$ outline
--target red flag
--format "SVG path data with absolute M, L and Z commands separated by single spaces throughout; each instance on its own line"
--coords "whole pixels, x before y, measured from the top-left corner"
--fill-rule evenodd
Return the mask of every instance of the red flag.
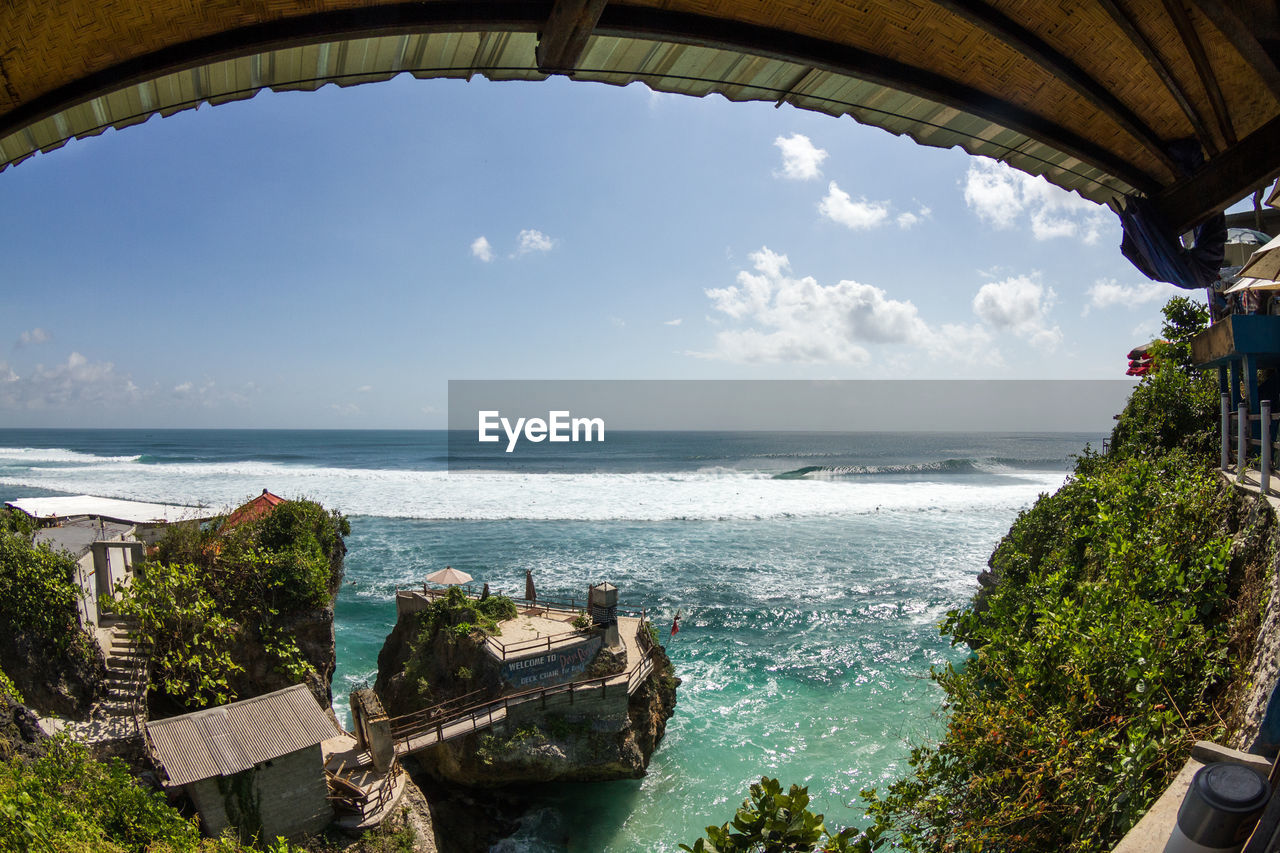
M 679 623 L 680 615 L 679 610 L 674 618 L 670 633 L 670 636 L 675 636 L 679 631 Z

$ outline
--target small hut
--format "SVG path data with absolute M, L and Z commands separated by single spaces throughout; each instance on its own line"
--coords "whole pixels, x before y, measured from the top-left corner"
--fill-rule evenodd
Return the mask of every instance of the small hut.
M 154 757 L 166 776 L 168 788 L 184 788 L 199 811 L 205 832 L 216 836 L 229 826 L 237 827 L 242 837 L 294 837 L 321 831 L 334 817 L 329 801 L 321 743 L 341 734 L 305 685 L 296 685 L 268 694 L 188 714 L 146 723 L 147 738 Z

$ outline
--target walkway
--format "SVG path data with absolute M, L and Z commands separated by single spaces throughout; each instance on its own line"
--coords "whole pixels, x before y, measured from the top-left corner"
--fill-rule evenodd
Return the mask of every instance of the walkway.
M 434 745 L 489 728 L 506 719 L 511 708 L 538 701 L 544 709 L 551 707 L 569 707 L 587 701 L 603 701 L 612 693 L 622 690 L 630 697 L 653 671 L 652 645 L 645 626 L 639 618 L 619 617 L 619 633 L 627 654 L 627 669 L 614 675 L 591 678 L 511 694 L 461 708 L 451 707 L 446 703 L 391 720 L 396 756 L 402 757 Z M 582 638 L 580 634 L 559 640 L 549 634 L 550 648 Z M 501 651 L 491 647 L 490 651 L 501 661 Z M 504 639 L 511 639 L 505 632 L 508 623 L 504 623 Z
M 124 740 L 140 735 L 145 718 L 148 677 L 148 659 L 136 632 L 136 621 L 122 617 L 103 617 L 104 626 L 111 632 L 110 652 L 106 658 L 107 677 L 106 682 L 107 690 L 105 698 L 95 705 L 88 720 L 69 722 L 64 729 L 73 739 L 86 744 L 96 744 Z

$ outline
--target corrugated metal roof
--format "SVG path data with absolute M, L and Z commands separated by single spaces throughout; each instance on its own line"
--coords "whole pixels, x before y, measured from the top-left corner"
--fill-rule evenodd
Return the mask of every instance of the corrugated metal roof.
M 1102 203 L 1134 190 L 1131 186 L 1099 169 L 1023 135 L 951 107 L 867 81 L 790 62 L 710 47 L 610 36 L 593 36 L 574 76 L 578 80 L 624 86 L 639 80 L 656 91 L 702 97 L 715 93 L 734 101 L 786 102 L 803 109 L 852 118 L 933 147 L 959 147 L 971 153 L 996 158 Z M 469 32 L 402 35 L 356 39 L 288 48 L 227 60 L 145 81 L 71 108 L 0 139 L 0 170 L 40 151 L 53 151 L 70 139 L 98 135 L 110 127 L 120 129 L 146 121 L 151 116 L 250 98 L 266 88 L 275 91 L 314 90 L 330 82 L 342 86 L 385 81 L 405 72 L 420 78 L 469 78 L 477 74 L 492 80 L 542 80 L 548 76 L 534 65 L 536 34 L 515 32 Z
M 323 710 L 305 685 L 296 685 L 279 691 L 202 711 L 146 723 L 147 736 L 171 785 L 183 785 L 215 776 L 229 776 L 278 757 L 310 747 L 341 733 Z
M 1280 145 L 1280 64 L 1267 45 L 1280 38 L 1280 17 L 1273 0 L 1178 4 L 1162 0 L 987 0 L 971 3 L 937 0 L 614 0 L 586 5 L 586 15 L 570 15 L 558 0 L 429 0 L 352 0 L 191 3 L 186 0 L 43 0 L 39 3 L 0 4 L 0 169 L 68 141 L 187 109 L 251 97 L 263 89 L 297 90 L 380 81 L 397 76 L 542 80 L 552 71 L 616 85 L 640 81 L 659 91 L 783 103 L 857 120 L 926 144 L 995 157 L 1095 201 L 1108 202 L 1132 191 L 1145 195 L 1173 234 L 1280 173 L 1273 153 Z M 1201 169 L 1181 156 L 1184 140 L 1195 140 L 1209 161 Z

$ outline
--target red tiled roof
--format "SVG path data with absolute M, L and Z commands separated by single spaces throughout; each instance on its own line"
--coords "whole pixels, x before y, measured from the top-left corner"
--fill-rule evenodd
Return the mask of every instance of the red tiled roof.
M 229 529 L 246 522 L 254 520 L 264 515 L 287 500 L 264 489 L 261 495 L 239 507 L 229 516 L 222 526 L 223 531 Z

